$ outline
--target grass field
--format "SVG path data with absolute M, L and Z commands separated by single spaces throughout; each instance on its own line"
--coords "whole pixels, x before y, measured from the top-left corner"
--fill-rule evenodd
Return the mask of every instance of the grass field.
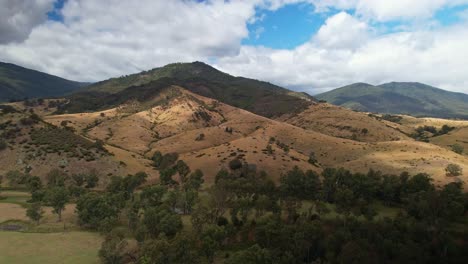
M 90 263 L 99 263 L 98 256 L 98 252 L 102 240 L 99 235 L 87 232 L 48 233 L 32 233 L 10 232 L 0 231 L 0 263 L 19 264 L 27 263 L 30 264 L 41 264 L 45 263 L 49 264 L 62 263 L 73 264 Z

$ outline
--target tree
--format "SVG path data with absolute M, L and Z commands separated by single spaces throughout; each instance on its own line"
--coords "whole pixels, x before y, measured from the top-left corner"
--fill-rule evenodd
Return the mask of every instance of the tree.
M 62 212 L 65 208 L 65 205 L 68 203 L 69 199 L 69 194 L 66 188 L 64 187 L 52 187 L 46 191 L 45 199 L 49 205 L 53 208 L 53 212 L 58 215 L 58 221 L 60 222 L 62 219 Z
M 163 207 L 150 207 L 145 209 L 143 220 L 144 224 L 148 230 L 149 234 L 154 238 L 157 238 L 159 234 L 163 233 L 169 237 L 173 237 L 176 233 L 182 229 L 182 222 L 180 216 Z
M 187 176 L 190 172 L 190 168 L 189 167 L 183 160 L 179 160 L 178 162 L 177 160 L 176 168 L 180 178 L 180 184 L 185 184 Z
M 238 251 L 233 254 L 233 256 L 228 259 L 225 263 L 228 264 L 264 264 L 275 263 L 272 255 L 269 251 L 268 249 L 264 249 L 259 246 L 256 244 L 251 247 L 245 250 Z
M 201 186 L 204 182 L 203 176 L 204 176 L 202 171 L 198 169 L 196 171 L 191 173 L 189 177 L 187 182 L 184 187 L 187 189 L 191 188 L 197 191 L 199 190 Z
M 125 233 L 119 230 L 115 230 L 108 234 L 103 242 L 99 251 L 99 256 L 102 263 L 107 264 L 119 264 L 124 263 L 125 251 L 128 244 L 127 240 L 125 238 Z
M 448 177 L 449 176 L 458 176 L 462 175 L 463 171 L 461 167 L 462 166 L 460 166 L 456 164 L 451 164 L 447 165 L 447 166 L 445 170 Z
M 203 254 L 207 259 L 209 263 L 213 263 L 213 258 L 217 250 L 221 247 L 221 243 L 225 236 L 225 232 L 224 228 L 216 225 L 208 225 L 202 233 L 200 237 L 202 245 L 201 250 Z
M 113 195 L 109 194 L 105 194 L 87 193 L 79 198 L 77 202 L 76 210 L 78 217 L 79 223 L 93 229 L 101 229 L 101 224 L 106 219 L 111 222 L 116 222 L 120 209 L 118 204 L 115 200 Z
M 451 146 L 452 151 L 458 154 L 463 154 L 464 150 L 464 147 L 458 144 L 455 144 Z
M 39 224 L 40 219 L 43 217 L 43 212 L 41 203 L 37 202 L 32 204 L 31 205 L 28 209 L 27 208 L 26 214 L 29 218 L 37 224 Z
M 92 188 L 96 187 L 98 182 L 99 182 L 99 178 L 96 172 L 94 171 L 93 171 L 85 176 L 86 186 L 84 187 L 88 188 Z
M 176 170 L 174 168 L 171 168 L 167 169 L 160 171 L 160 183 L 163 185 L 175 185 L 177 182 L 171 177 L 176 174 Z
M 43 188 L 42 183 L 42 182 L 40 178 L 36 176 L 32 176 L 34 177 L 30 177 L 28 181 L 28 188 L 31 193 L 33 193 Z
M 47 185 L 50 187 L 64 187 L 68 179 L 68 175 L 64 172 L 58 169 L 53 169 L 48 173 L 46 177 L 47 179 Z

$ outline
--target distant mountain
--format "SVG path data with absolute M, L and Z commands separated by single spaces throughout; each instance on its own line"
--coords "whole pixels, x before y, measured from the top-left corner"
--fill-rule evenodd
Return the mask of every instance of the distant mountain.
M 0 102 L 3 102 L 11 100 L 22 100 L 25 98 L 48 97 L 62 96 L 86 85 L 88 83 L 83 83 L 71 81 L 55 76 L 18 66 L 13 64 L 0 62 Z
M 307 108 L 315 99 L 307 94 L 295 92 L 266 82 L 240 77 L 235 77 L 220 71 L 202 62 L 195 62 L 191 63 L 177 63 L 147 71 L 118 78 L 114 78 L 94 84 L 77 93 L 70 97 L 71 101 L 65 110 L 69 112 L 92 111 L 116 106 L 128 100 L 135 99 L 141 102 L 148 100 L 155 96 L 163 89 L 170 86 L 179 86 L 200 95 L 218 100 L 233 106 L 238 107 L 263 116 L 272 117 L 290 113 L 299 112 Z
M 452 118 L 468 118 L 468 95 L 461 93 L 451 92 L 420 83 L 406 82 L 392 82 L 376 86 L 364 83 L 358 83 L 350 85 L 317 95 L 316 98 L 337 105 L 360 111 L 399 114 L 407 114 L 420 117 L 425 116 L 431 117 Z

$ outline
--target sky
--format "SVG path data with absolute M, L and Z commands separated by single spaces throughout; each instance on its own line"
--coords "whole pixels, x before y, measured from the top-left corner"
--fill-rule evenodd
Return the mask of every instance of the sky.
M 229 74 L 264 80 L 292 89 L 315 94 L 356 82 L 379 84 L 394 81 L 420 82 L 452 91 L 468 93 L 468 0 L 138 0 L 0 0 L 0 61 L 13 63 L 73 80 L 92 82 L 142 71 L 176 62 L 203 61 Z

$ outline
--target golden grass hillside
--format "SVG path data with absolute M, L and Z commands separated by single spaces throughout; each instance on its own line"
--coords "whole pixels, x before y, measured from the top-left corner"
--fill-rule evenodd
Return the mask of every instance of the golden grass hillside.
M 392 126 L 388 124 L 370 116 L 366 113 L 351 111 L 345 108 L 325 103 L 318 103 L 311 106 L 306 110 L 296 115 L 290 116 L 284 116 L 279 119 L 280 120 L 307 130 L 311 130 L 336 137 L 351 139 L 366 142 L 373 142 L 388 141 L 405 140 L 409 138 L 406 135 L 399 131 L 397 127 Z
M 282 173 L 296 166 L 306 169 L 320 170 L 326 167 L 343 167 L 356 171 L 365 171 L 372 169 L 395 174 L 405 171 L 412 173 L 425 172 L 431 174 L 437 183 L 443 184 L 457 179 L 445 176 L 445 167 L 451 163 L 460 164 L 468 173 L 468 159 L 436 145 L 414 141 L 401 132 L 405 129 L 412 130 L 411 126 L 406 126 L 374 118 L 364 113 L 359 113 L 326 104 L 318 104 L 295 116 L 278 120 L 272 120 L 187 91 L 180 87 L 171 87 L 177 95 L 161 104 L 150 105 L 149 108 L 141 107 L 133 107 L 134 111 L 123 111 L 119 108 L 111 109 L 101 112 L 46 116 L 45 121 L 58 125 L 65 121 L 85 137 L 103 140 L 110 151 L 115 154 L 115 159 L 123 161 L 128 170 L 136 168 L 152 173 L 152 180 L 157 182 L 157 173 L 151 168 L 149 159 L 155 150 L 163 153 L 176 152 L 193 169 L 203 169 L 209 183 L 219 169 L 228 166 L 228 162 L 236 157 L 255 165 L 258 170 L 266 170 L 272 178 L 277 180 Z M 313 166 L 307 162 L 311 153 L 318 159 L 319 167 Z M 466 182 L 468 177 L 464 175 L 457 178 Z M 356 138 L 352 136 L 355 132 L 361 132 Z M 265 150 L 269 144 L 272 151 Z M 368 133 L 361 133 L 365 127 Z M 155 98 L 150 102 L 158 102 Z

